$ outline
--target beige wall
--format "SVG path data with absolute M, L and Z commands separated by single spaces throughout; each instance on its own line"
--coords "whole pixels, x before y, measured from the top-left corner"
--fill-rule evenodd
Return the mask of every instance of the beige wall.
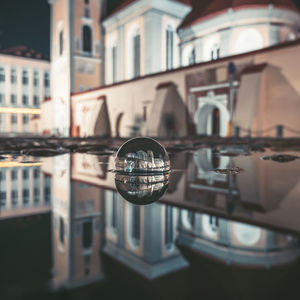
M 300 79 L 298 75 L 299 65 L 298 54 L 300 50 L 300 45 L 298 41 L 297 43 L 289 44 L 283 47 L 276 47 L 247 54 L 230 57 L 208 63 L 205 63 L 170 72 L 162 73 L 157 75 L 139 79 L 112 86 L 103 87 L 93 91 L 78 94 L 72 96 L 72 106 L 74 111 L 77 104 L 86 99 L 95 99 L 101 96 L 106 96 L 109 117 L 112 135 L 116 136 L 116 123 L 119 115 L 123 113 L 121 124 L 120 134 L 125 137 L 130 135 L 130 127 L 134 125 L 136 116 L 142 116 L 144 107 L 146 102 L 150 112 L 154 101 L 157 87 L 160 83 L 172 82 L 176 84 L 180 95 L 184 102 L 187 103 L 186 94 L 186 76 L 199 73 L 212 68 L 221 69 L 227 69 L 228 62 L 233 61 L 238 66 L 254 65 L 264 63 L 279 68 L 289 84 L 293 87 L 300 97 Z M 271 119 L 272 114 L 276 115 L 273 106 L 267 106 L 265 109 L 260 111 L 261 117 L 267 112 Z M 291 114 L 297 114 L 299 107 L 295 103 L 291 106 L 287 101 L 286 106 Z M 74 124 L 82 126 L 81 118 L 74 119 Z M 284 126 L 292 115 L 284 115 Z M 159 122 L 161 116 L 157 115 L 151 122 Z M 94 126 L 96 120 L 90 120 L 89 126 Z M 293 124 L 300 129 L 300 120 L 298 124 Z M 271 124 L 264 124 L 265 127 Z M 262 100 L 267 102 L 267 99 Z M 251 125 L 256 127 L 256 124 Z

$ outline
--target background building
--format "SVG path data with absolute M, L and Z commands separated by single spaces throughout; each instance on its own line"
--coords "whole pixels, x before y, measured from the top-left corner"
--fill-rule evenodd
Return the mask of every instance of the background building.
M 233 120 L 234 126 L 239 127 L 242 135 L 275 135 L 277 126 L 282 125 L 295 130 L 288 135 L 294 135 L 298 125 L 296 115 L 291 117 L 291 113 L 296 111 L 299 95 L 296 77 L 292 75 L 298 67 L 293 65 L 295 53 L 286 56 L 287 48 L 277 46 L 277 59 L 271 58 L 273 51 L 255 52 L 282 43 L 289 45 L 299 37 L 300 13 L 291 1 L 242 0 L 238 1 L 196 1 L 174 0 L 148 1 L 144 0 L 128 1 L 118 1 L 80 0 L 76 1 L 59 0 L 51 2 L 51 28 L 52 100 L 43 104 L 43 133 L 79 136 L 131 136 L 144 134 L 165 137 L 184 136 L 192 134 L 226 136 L 229 120 Z M 233 77 L 233 87 L 230 92 L 228 65 L 232 60 L 237 64 L 236 71 Z M 280 93 L 266 87 L 270 84 L 283 90 L 290 103 L 282 103 Z M 199 69 L 193 71 L 180 67 L 203 62 Z M 253 52 L 246 58 L 241 55 L 246 52 Z M 271 98 L 274 103 L 264 102 Z
M 40 53 L 36 53 L 35 51 L 24 46 L 20 46 L 0 51 L 0 134 L 36 134 L 41 133 L 39 118 L 41 113 L 40 106 L 42 101 L 50 97 L 50 64 L 47 58 Z
M 184 66 L 205 61 L 213 60 L 223 57 L 255 50 L 268 47 L 282 42 L 294 40 L 299 37 L 300 19 L 300 15 L 298 10 L 291 0 L 276 0 L 272 1 L 260 0 L 244 1 L 246 0 L 223 1 L 219 0 L 209 1 L 192 1 L 193 5 L 193 10 L 185 18 L 179 28 L 181 56 L 181 65 Z

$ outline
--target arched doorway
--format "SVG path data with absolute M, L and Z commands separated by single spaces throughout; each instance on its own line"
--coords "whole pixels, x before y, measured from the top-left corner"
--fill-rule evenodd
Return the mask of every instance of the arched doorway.
M 223 137 L 227 135 L 227 128 L 229 120 L 229 112 L 225 104 L 226 101 L 219 101 L 213 100 L 206 98 L 202 98 L 204 99 L 198 98 L 199 104 L 194 117 L 194 121 L 196 125 L 197 134 L 200 135 L 217 136 L 221 136 Z M 224 99 L 226 100 L 226 95 Z

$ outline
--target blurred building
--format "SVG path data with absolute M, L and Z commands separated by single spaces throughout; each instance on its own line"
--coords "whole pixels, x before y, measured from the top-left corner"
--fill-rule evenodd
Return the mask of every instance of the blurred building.
M 5 49 L 0 51 L 0 135 L 15 134 L 37 134 L 41 133 L 40 115 L 42 113 L 40 108 L 42 101 L 50 97 L 50 64 L 47 58 L 31 49 L 24 46 Z
M 207 1 L 192 1 L 193 5 L 193 10 L 189 13 L 181 24 L 178 30 L 181 42 L 180 47 L 182 55 L 181 60 L 183 66 L 216 59 L 223 57 L 265 48 L 282 42 L 294 40 L 299 37 L 300 19 L 298 10 L 291 0 L 277 0 L 271 1 L 261 0 L 247 1 L 243 0 L 223 1 L 219 0 Z
M 41 163 L 35 162 L 23 164 L 16 161 L 2 161 L 0 164 L 0 219 L 13 218 L 28 216 L 47 213 L 51 212 L 51 176 L 47 173 L 41 172 Z
M 234 119 L 235 126 L 242 127 L 244 134 L 260 132 L 252 135 L 262 135 L 266 128 L 282 125 L 292 128 L 299 127 L 295 116 L 289 119 L 278 113 L 283 107 L 278 95 L 265 87 L 269 84 L 278 86 L 278 82 L 284 82 L 283 90 L 291 103 L 285 103 L 285 109 L 294 111 L 300 95 L 292 75 L 297 67 L 290 64 L 297 51 L 288 57 L 283 52 L 286 47 L 299 38 L 300 14 L 291 0 L 285 1 L 278 0 L 202 1 L 171 0 L 153 1 L 140 0 L 132 1 L 117 1 L 81 0 L 70 2 L 66 0 L 50 1 L 52 26 L 51 40 L 52 100 L 43 104 L 42 117 L 43 130 L 47 133 L 78 136 L 129 136 L 145 134 L 153 136 L 185 136 L 189 134 L 226 136 L 229 119 Z M 236 68 L 230 92 L 229 78 L 227 69 L 229 62 L 238 60 L 240 64 Z M 266 113 L 262 104 L 270 98 L 274 98 L 274 103 L 268 110 L 268 120 L 259 122 Z M 277 49 L 278 62 L 270 60 L 268 49 Z M 197 64 L 199 71 L 189 72 L 184 66 Z M 242 54 L 250 51 L 248 59 Z M 248 87 L 256 93 L 249 95 Z M 266 86 L 258 83 L 266 80 Z M 281 74 L 281 68 L 287 69 Z M 242 124 L 242 118 L 247 121 Z
M 104 216 L 102 215 L 103 207 L 101 199 L 100 189 L 95 185 L 71 179 L 70 166 L 70 156 L 53 157 L 52 163 L 53 178 L 52 185 L 53 196 L 52 209 L 52 235 L 53 273 L 52 286 L 54 289 L 67 288 L 72 288 L 92 283 L 96 281 L 100 281 L 104 278 L 102 262 L 101 263 L 100 251 L 103 246 L 103 224 Z
M 212 259 L 216 259 L 226 264 L 231 264 L 246 267 L 264 268 L 268 269 L 274 267 L 287 264 L 297 259 L 300 253 L 298 243 L 298 239 L 288 235 L 278 233 L 255 226 L 227 220 L 205 214 L 196 213 L 188 210 L 181 210 L 180 215 L 180 221 L 178 239 L 178 244 L 191 250 L 195 251 L 200 255 L 208 256 Z

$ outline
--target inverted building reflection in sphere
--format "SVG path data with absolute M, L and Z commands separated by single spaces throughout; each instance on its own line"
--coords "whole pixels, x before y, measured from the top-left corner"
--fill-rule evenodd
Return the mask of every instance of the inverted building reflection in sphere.
M 131 139 L 123 144 L 120 148 L 117 153 L 115 167 L 116 172 L 123 173 L 152 174 L 156 173 L 169 172 L 170 170 L 170 161 L 167 153 L 163 146 L 153 139 L 140 137 Z
M 133 138 L 122 145 L 117 154 L 115 164 L 115 181 L 118 192 L 127 200 L 135 204 L 145 205 L 156 201 L 163 195 L 167 188 L 168 184 L 170 168 L 170 161 L 167 153 L 163 146 L 156 141 L 150 138 Z

